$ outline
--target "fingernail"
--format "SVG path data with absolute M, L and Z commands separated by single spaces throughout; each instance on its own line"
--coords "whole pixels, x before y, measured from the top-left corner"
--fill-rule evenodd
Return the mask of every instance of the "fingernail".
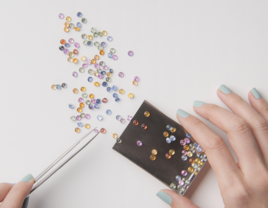
M 33 179 L 33 176 L 30 174 L 26 175 L 21 181 L 22 182 L 28 182 Z
M 260 99 L 261 97 L 261 96 L 257 90 L 256 88 L 252 88 L 252 90 L 251 91 L 255 98 Z
M 24 201 L 22 207 L 23 208 L 27 208 L 28 207 L 29 199 L 29 195 Z
M 222 92 L 226 94 L 230 94 L 231 92 L 231 90 L 224 85 L 221 85 L 219 88 Z
M 170 196 L 166 193 L 162 191 L 161 191 L 156 194 L 159 198 L 165 202 L 170 205 L 172 202 L 172 200 Z
M 204 105 L 205 103 L 201 101 L 194 101 L 193 106 L 196 107 L 200 107 Z
M 191 114 L 189 114 L 183 110 L 182 109 L 178 109 L 177 111 L 177 115 L 183 118 L 185 118 L 189 116 Z

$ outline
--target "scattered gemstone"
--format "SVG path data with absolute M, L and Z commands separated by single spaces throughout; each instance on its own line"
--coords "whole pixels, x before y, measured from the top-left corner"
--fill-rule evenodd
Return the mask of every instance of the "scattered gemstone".
M 109 101 L 105 98 L 103 98 L 102 101 L 103 103 L 107 103 Z
M 119 74 L 119 77 L 123 78 L 124 77 L 124 73 L 123 72 L 119 72 L 118 76 Z
M 116 55 L 114 55 L 112 56 L 113 60 L 117 60 L 118 58 L 118 56 Z
M 150 113 L 147 111 L 145 111 L 144 114 L 147 118 L 148 117 L 150 116 Z
M 175 154 L 175 150 L 171 149 L 170 148 L 169 153 L 170 155 L 174 155 Z
M 134 119 L 133 124 L 137 126 L 139 123 L 136 119 L 135 121 Z
M 112 113 L 112 112 L 109 108 L 107 111 L 106 109 L 106 114 L 109 115 L 113 114 Z
M 113 93 L 113 97 L 116 98 L 118 98 L 118 94 L 117 93 Z
M 153 162 L 156 158 L 154 155 L 151 155 L 150 158 Z
M 77 127 L 76 129 L 75 127 L 75 132 L 78 133 L 80 133 L 80 129 Z
M 85 124 L 85 128 L 88 129 L 90 128 L 90 125 L 89 124 Z
M 76 121 L 76 117 L 74 116 L 73 115 L 70 119 L 73 121 Z
M 87 19 L 86 18 L 82 18 L 81 21 L 83 24 L 87 23 Z
M 100 115 L 98 115 L 97 118 L 99 121 L 103 120 L 103 117 Z
M 176 141 L 176 137 L 173 135 L 170 136 L 171 141 Z
M 132 118 L 132 116 L 128 115 L 127 118 L 127 119 L 129 122 Z
M 85 114 L 85 118 L 88 119 L 92 118 L 91 117 L 90 114 Z
M 111 87 L 107 87 L 106 91 L 107 90 L 109 92 L 113 91 L 112 90 L 112 88 Z
M 141 128 L 145 130 L 146 128 L 147 130 L 147 125 L 146 124 L 142 124 L 141 127 Z
M 184 162 L 185 161 L 187 160 L 187 156 L 186 155 L 182 155 L 181 158 Z
M 186 134 L 186 137 L 191 138 L 191 134 L 187 133 L 189 134 Z
M 178 175 L 174 178 L 178 181 L 182 180 L 181 179 L 181 176 Z
M 182 176 L 187 176 L 187 171 L 186 170 L 182 170 L 181 172 Z
M 122 117 L 119 115 L 117 115 L 116 118 L 118 120 L 120 120 Z
M 74 105 L 70 104 L 69 103 L 69 107 L 70 109 L 74 109 Z
M 123 125 L 126 121 L 124 118 L 121 118 L 120 121 Z
M 74 45 L 76 48 L 80 48 L 80 44 L 76 42 Z
M 166 159 L 170 159 L 171 157 L 172 156 L 168 153 L 165 154 Z
M 171 139 L 168 137 L 167 136 L 166 141 L 168 144 L 171 143 Z
M 154 155 L 157 155 L 157 151 L 158 150 L 154 149 L 150 152 Z
M 113 38 L 110 36 L 108 36 L 107 39 L 110 43 L 111 42 L 113 41 Z
M 182 150 L 182 154 L 185 155 L 187 155 L 187 150 Z
M 140 80 L 141 79 L 137 76 L 135 76 L 134 79 L 135 82 L 139 82 Z
M 169 133 L 165 131 L 163 134 L 164 137 L 168 137 L 169 135 Z
M 83 123 L 81 122 L 79 122 L 77 123 L 78 127 L 83 127 Z
M 129 51 L 128 54 L 129 56 L 133 56 L 134 55 L 133 51 Z
M 137 143 L 138 146 L 142 146 L 142 142 L 138 140 Z
M 112 134 L 113 138 L 117 139 L 118 137 L 119 136 L 115 133 Z
M 64 14 L 61 13 L 58 15 L 60 19 L 64 19 L 65 15 L 64 17 Z
M 186 142 L 183 138 L 181 141 L 180 139 L 180 143 L 182 146 L 186 144 Z
M 189 144 L 190 143 L 190 139 L 188 138 L 183 139 L 185 140 L 186 144 Z
M 83 15 L 81 12 L 78 12 L 77 15 L 80 19 Z
M 120 98 L 116 98 L 115 101 L 118 102 L 120 101 Z
M 101 127 L 100 131 L 103 135 L 104 134 L 106 133 L 106 129 L 102 128 Z
M 79 121 L 82 119 L 81 116 L 77 115 L 79 116 L 76 116 L 76 120 Z

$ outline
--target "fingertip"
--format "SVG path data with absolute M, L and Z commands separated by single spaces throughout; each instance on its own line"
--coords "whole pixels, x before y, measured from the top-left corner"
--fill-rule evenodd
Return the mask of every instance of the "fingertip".
M 22 178 L 20 182 L 30 182 L 34 183 L 34 179 L 32 175 L 30 174 L 26 175 L 26 176 Z
M 252 88 L 250 92 L 251 92 L 253 96 L 257 99 L 261 99 L 262 97 L 256 88 Z
M 156 195 L 163 201 L 169 205 L 172 203 L 172 198 L 169 196 L 170 195 L 163 190 L 160 190 L 162 191 L 159 191 Z
M 181 109 L 178 109 L 177 111 L 177 115 L 182 118 L 186 118 L 191 115 L 185 111 Z

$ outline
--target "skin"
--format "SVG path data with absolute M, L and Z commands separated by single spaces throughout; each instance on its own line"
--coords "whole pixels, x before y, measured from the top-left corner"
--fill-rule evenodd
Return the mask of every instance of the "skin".
M 225 207 L 228 208 L 236 208 L 240 207 L 247 208 L 261 208 L 268 207 L 268 143 L 268 103 L 262 98 L 256 98 L 250 90 L 248 97 L 250 104 L 233 92 L 226 94 L 218 89 L 217 94 L 221 100 L 231 111 L 225 109 L 213 104 L 205 104 L 199 107 L 194 107 L 194 111 L 199 115 L 208 120 L 217 126 L 222 130 L 227 133 L 228 139 L 238 159 L 238 163 L 236 163 L 230 151 L 222 138 L 216 134 L 197 118 L 191 115 L 185 118 L 183 118 L 177 115 L 177 119 L 184 127 L 197 141 L 206 152 L 210 164 L 216 175 Z M 185 197 L 183 197 L 170 190 L 161 190 L 170 196 L 172 200 L 170 206 L 173 208 L 187 207 L 188 208 L 196 208 L 198 207 Z

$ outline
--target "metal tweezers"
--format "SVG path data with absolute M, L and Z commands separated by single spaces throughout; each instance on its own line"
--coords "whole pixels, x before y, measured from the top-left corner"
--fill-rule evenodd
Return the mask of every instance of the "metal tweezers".
M 93 130 L 86 134 L 73 145 L 57 159 L 40 174 L 35 178 L 35 180 L 34 185 L 29 194 L 30 194 L 35 190 L 41 185 L 55 173 L 69 161 L 83 149 L 95 138 L 98 136 L 99 132 L 91 139 L 85 144 L 81 147 L 75 152 L 71 155 L 60 165 L 57 168 L 47 175 L 38 183 L 36 182 L 38 181 L 50 170 L 60 161 L 72 150 L 84 139 L 97 128 L 94 128 Z

